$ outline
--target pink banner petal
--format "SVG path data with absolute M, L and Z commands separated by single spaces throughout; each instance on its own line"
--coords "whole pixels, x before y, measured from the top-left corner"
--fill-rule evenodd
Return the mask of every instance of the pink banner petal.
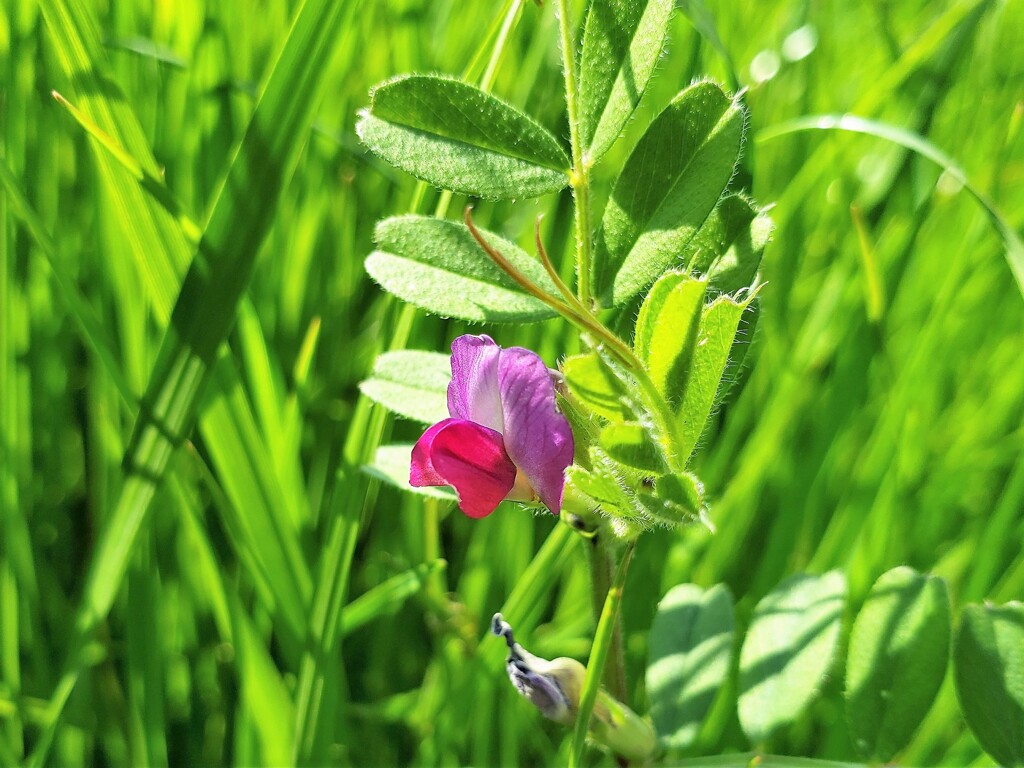
M 554 385 L 549 370 L 539 356 L 525 348 L 513 347 L 501 351 L 498 367 L 498 380 L 504 418 L 503 436 L 505 448 L 510 458 L 525 475 L 543 503 L 555 514 L 560 513 L 564 484 L 564 471 L 573 461 L 574 447 L 572 432 L 566 419 L 557 409 Z
M 452 378 L 448 388 L 448 406 L 451 417 L 472 421 L 501 433 L 503 422 L 497 372 L 500 348 L 489 336 L 462 335 L 453 341 L 451 358 Z

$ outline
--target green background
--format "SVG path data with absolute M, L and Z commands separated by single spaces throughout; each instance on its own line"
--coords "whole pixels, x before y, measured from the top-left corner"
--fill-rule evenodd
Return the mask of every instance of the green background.
M 508 8 L 518 8 L 492 89 L 567 140 L 556 24 L 550 3 L 361 2 L 345 10 L 322 70 L 323 94 L 291 94 L 316 119 L 285 152 L 298 161 L 279 197 L 255 183 L 231 194 L 268 196 L 257 221 L 235 220 L 228 243 L 266 227 L 238 323 L 227 339 L 235 377 L 213 376 L 198 407 L 204 419 L 225 413 L 237 432 L 198 431 L 178 450 L 135 539 L 109 524 L 125 484 L 124 454 L 163 338 L 167 311 L 185 273 L 158 270 L 161 245 L 120 191 L 135 184 L 49 94 L 55 89 L 77 106 L 95 100 L 135 114 L 169 191 L 202 229 L 297 7 L 289 2 L 70 2 L 97 23 L 99 45 L 86 56 L 111 79 L 91 80 L 61 66 L 61 40 L 31 0 L 8 0 L 0 11 L 0 150 L 6 178 L 0 189 L 0 764 L 17 763 L 52 736 L 49 761 L 61 765 L 148 764 L 550 764 L 565 761 L 566 733 L 541 719 L 503 678 L 501 642 L 485 634 L 493 612 L 518 613 L 517 636 L 537 655 L 586 657 L 594 625 L 583 547 L 553 520 L 506 505 L 484 521 L 470 521 L 442 499 L 423 501 L 372 482 L 360 469 L 382 439 L 414 440 L 420 427 L 387 417 L 357 393 L 377 353 L 396 346 L 441 351 L 466 330 L 535 349 L 552 365 L 579 344 L 559 320 L 518 328 L 465 326 L 405 308 L 379 292 L 362 270 L 378 218 L 437 209 L 439 194 L 364 152 L 352 128 L 373 84 L 408 71 L 444 72 L 479 81 Z M 954 605 L 1024 598 L 1024 302 L 991 221 L 950 173 L 882 139 L 829 131 L 767 138 L 762 132 L 796 117 L 847 112 L 896 125 L 944 149 L 1018 230 L 1024 220 L 1024 6 L 1023 2 L 773 2 L 711 4 L 722 52 L 677 11 L 666 54 L 625 136 L 594 171 L 598 211 L 628 151 L 655 113 L 693 79 L 709 76 L 731 87 L 748 87 L 749 131 L 743 161 L 759 203 L 773 203 L 777 232 L 763 259 L 762 313 L 743 370 L 705 437 L 695 469 L 707 485 L 716 535 L 697 529 L 646 534 L 639 544 L 623 603 L 632 704 L 643 713 L 647 635 L 658 599 L 673 585 L 727 583 L 737 600 L 741 630 L 758 600 L 792 572 L 843 569 L 856 607 L 880 573 L 902 563 L 946 578 Z M 547 250 L 572 275 L 572 201 L 567 191 L 533 201 L 476 205 L 475 221 L 532 251 L 533 220 L 541 212 Z M 805 715 L 767 744 L 773 752 L 842 760 L 857 758 L 844 719 L 840 668 Z M 901 764 L 991 765 L 961 719 L 949 675 Z M 693 755 L 748 749 L 728 686 L 692 748 Z M 74 641 L 89 567 L 97 588 L 118 597 L 83 645 Z M 131 546 L 125 575 L 91 562 L 103 538 Z M 77 682 L 57 722 L 46 709 L 69 669 Z M 217 315 L 217 285 L 194 313 Z

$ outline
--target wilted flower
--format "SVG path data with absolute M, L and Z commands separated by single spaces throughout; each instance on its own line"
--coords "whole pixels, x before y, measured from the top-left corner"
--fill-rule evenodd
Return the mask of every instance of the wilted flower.
M 515 688 L 545 716 L 566 726 L 573 726 L 577 716 L 586 670 L 582 664 L 574 659 L 563 657 L 547 660 L 533 655 L 515 641 L 512 628 L 499 613 L 493 616 L 491 626 L 492 633 L 505 639 L 510 652 L 506 661 L 506 671 Z M 601 688 L 594 705 L 589 733 L 594 740 L 629 760 L 645 761 L 653 754 L 657 746 L 657 739 L 650 724 Z
M 506 661 L 506 671 L 516 690 L 540 710 L 543 715 L 564 725 L 570 725 L 574 722 L 585 672 L 583 665 L 574 659 L 562 657 L 549 661 L 533 655 L 515 641 L 512 628 L 499 613 L 492 618 L 491 633 L 505 639 L 509 649 L 509 655 Z
M 490 514 L 503 499 L 530 502 L 538 499 L 557 515 L 560 511 L 565 480 L 564 471 L 572 463 L 574 445 L 569 423 L 557 409 L 553 374 L 536 354 L 520 347 L 500 348 L 489 336 L 462 335 L 452 342 L 452 379 L 448 388 L 448 407 L 451 417 L 431 426 L 413 447 L 410 480 L 411 486 L 453 486 L 458 494 L 460 508 L 470 517 L 479 518 Z

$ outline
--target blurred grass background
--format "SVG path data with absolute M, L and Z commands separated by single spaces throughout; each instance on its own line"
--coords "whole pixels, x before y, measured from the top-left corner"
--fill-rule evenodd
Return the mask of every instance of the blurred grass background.
M 124 579 L 110 575 L 115 604 L 83 647 L 74 641 L 87 571 L 125 482 L 124 455 L 182 273 L 152 273 L 147 230 L 111 180 L 135 184 L 49 94 L 108 100 L 133 113 L 175 199 L 202 227 L 296 11 L 295 2 L 73 0 L 99 30 L 94 64 L 109 86 L 90 94 L 61 65 L 60 38 L 32 0 L 7 0 L 0 14 L 0 765 L 17 764 L 52 736 L 48 760 L 57 765 L 310 764 L 553 764 L 565 761 L 565 733 L 540 718 L 503 679 L 501 642 L 485 636 L 490 615 L 501 608 L 534 653 L 586 657 L 593 625 L 585 557 L 568 529 L 509 506 L 484 521 L 470 521 L 446 505 L 377 487 L 359 469 L 383 438 L 415 439 L 417 426 L 390 420 L 356 390 L 378 352 L 394 346 L 442 350 L 468 329 L 534 348 L 551 364 L 577 344 L 557 321 L 524 328 L 470 328 L 403 308 L 373 287 L 361 268 L 377 218 L 413 210 L 430 213 L 448 201 L 362 151 L 352 131 L 372 84 L 403 71 L 442 71 L 480 80 L 504 18 L 515 19 L 492 88 L 567 139 L 554 19 L 550 5 L 419 0 L 357 3 L 346 15 L 311 132 L 270 220 L 228 349 L 234 376 L 214 375 L 201 405 L 201 427 L 176 455 L 135 540 Z M 764 260 L 763 312 L 744 367 L 696 465 L 711 494 L 717 532 L 653 533 L 642 538 L 627 587 L 624 619 L 634 704 L 642 711 L 646 635 L 658 598 L 677 582 L 728 583 L 744 615 L 790 572 L 842 568 L 857 606 L 878 574 L 902 562 L 946 577 L 955 603 L 1024 598 L 1024 302 L 988 218 L 951 176 L 911 153 L 871 137 L 816 131 L 758 141 L 760 131 L 804 115 L 848 112 L 898 125 L 947 151 L 1019 231 L 1024 222 L 1024 1 L 868 3 L 768 0 L 755 5 L 711 3 L 721 51 L 677 12 L 666 57 L 625 139 L 596 171 L 606 189 L 651 115 L 693 78 L 708 76 L 750 90 L 746 161 L 757 201 L 774 204 L 778 230 Z M 532 219 L 544 212 L 545 241 L 571 275 L 571 201 L 566 193 L 537 201 L 476 205 L 476 221 L 532 248 Z M 959 716 L 949 679 L 902 764 L 990 765 Z M 843 717 L 839 669 L 807 716 L 768 747 L 779 753 L 854 760 Z M 726 689 L 701 733 L 695 754 L 747 748 Z M 58 720 L 48 704 L 69 665 L 80 674 Z

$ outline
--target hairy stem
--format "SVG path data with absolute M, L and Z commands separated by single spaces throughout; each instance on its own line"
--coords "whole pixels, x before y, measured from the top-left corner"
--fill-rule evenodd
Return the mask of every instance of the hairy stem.
M 580 130 L 578 81 L 575 56 L 576 46 L 570 26 L 568 0 L 556 0 L 556 9 L 559 20 L 561 49 L 565 79 L 567 107 L 572 155 L 572 168 L 570 179 L 574 191 L 577 280 L 577 290 L 579 298 L 585 306 L 591 307 L 591 266 L 592 262 L 591 215 L 588 159 L 584 155 Z
M 549 306 L 583 331 L 591 334 L 596 339 L 605 344 L 614 355 L 631 370 L 643 373 L 643 366 L 628 345 L 605 326 L 587 309 L 576 298 L 569 304 L 550 294 L 525 275 L 502 254 L 485 240 L 479 230 L 472 221 L 472 207 L 466 206 L 464 217 L 464 221 L 474 238 L 492 260 L 528 293 Z
M 537 234 L 537 242 L 540 258 L 546 270 L 565 297 L 564 301 L 548 292 L 524 274 L 499 251 L 488 243 L 472 221 L 471 207 L 467 206 L 464 215 L 464 221 L 476 241 L 494 262 L 528 293 L 549 306 L 601 344 L 630 371 L 644 392 L 646 404 L 657 422 L 666 442 L 663 446 L 670 467 L 675 471 L 681 471 L 687 457 L 678 458 L 675 446 L 679 444 L 677 426 L 673 415 L 651 380 L 643 363 L 637 358 L 632 349 L 609 329 L 579 300 L 568 291 L 558 276 Z
M 601 613 L 612 582 L 614 561 L 613 547 L 609 546 L 607 534 L 602 530 L 591 538 L 588 551 L 590 559 L 595 621 L 600 621 Z M 604 685 L 615 698 L 626 703 L 628 699 L 628 691 L 626 677 L 621 618 L 617 616 L 614 624 L 610 657 L 605 669 Z

